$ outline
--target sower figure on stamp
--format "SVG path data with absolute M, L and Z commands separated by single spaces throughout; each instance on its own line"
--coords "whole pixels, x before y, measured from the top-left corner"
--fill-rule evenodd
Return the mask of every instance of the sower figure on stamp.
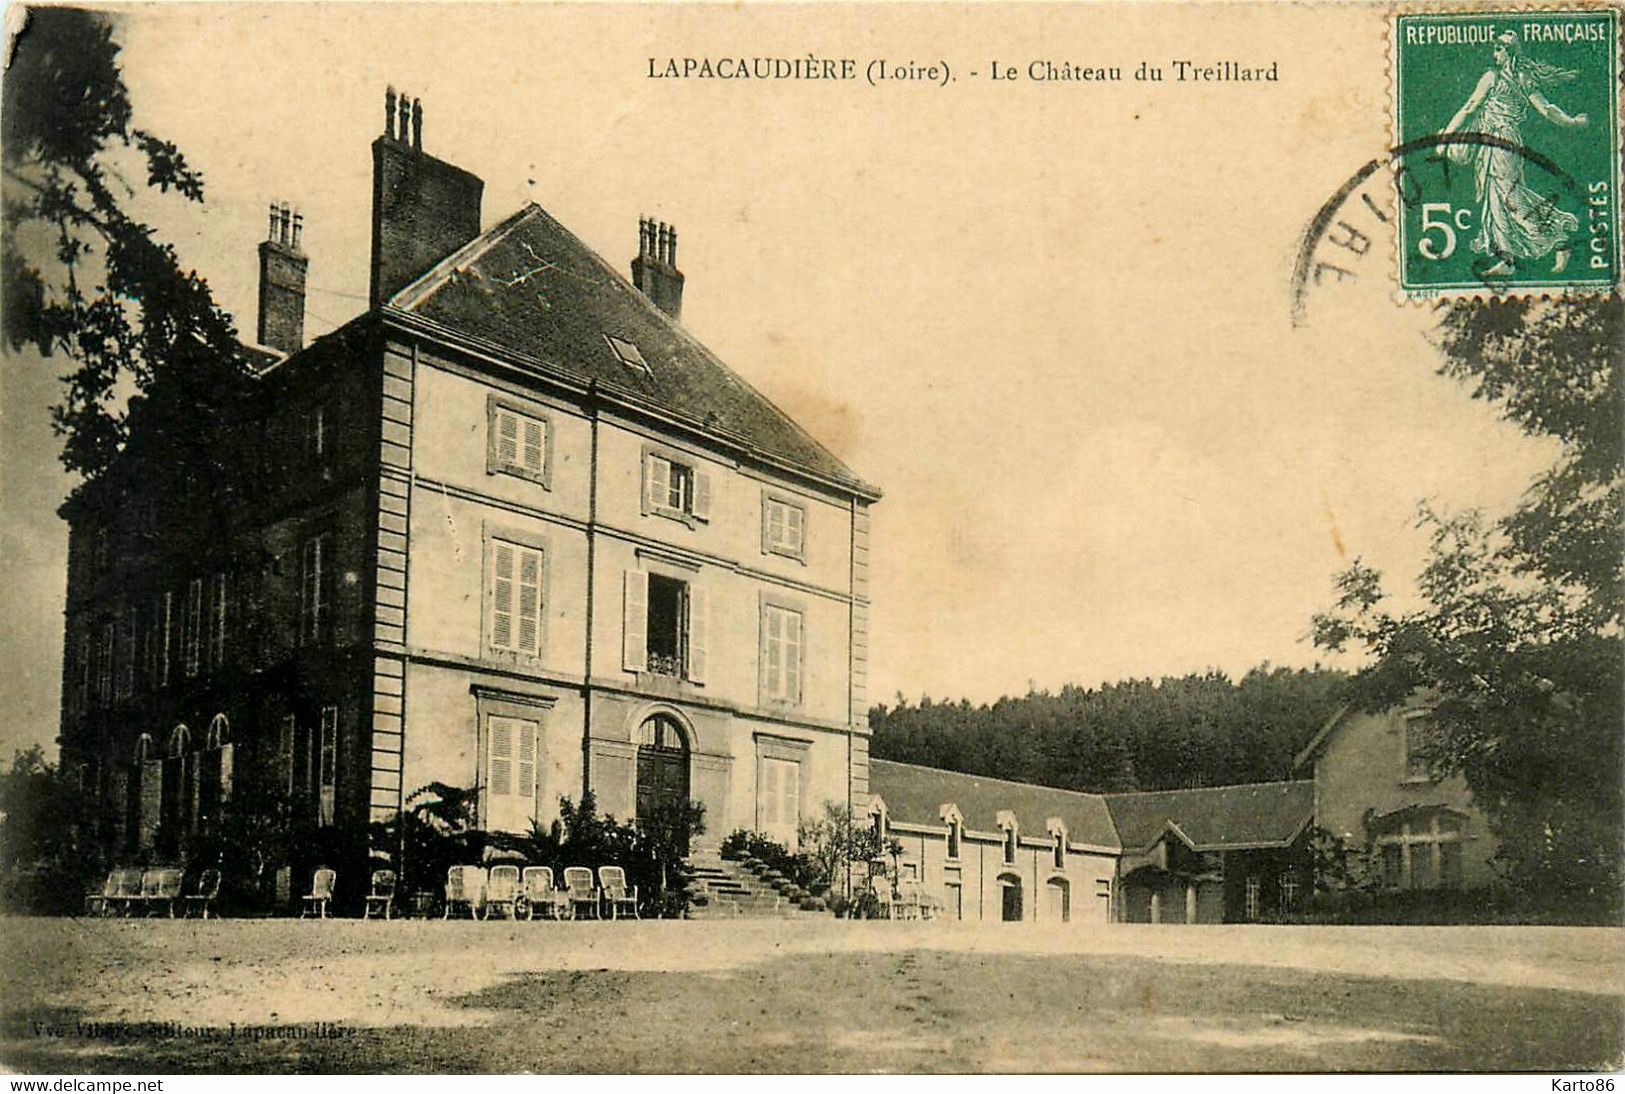
M 1585 113 L 1570 115 L 1546 99 L 1542 89 L 1574 79 L 1578 73 L 1523 56 L 1516 32 L 1499 34 L 1491 67 L 1484 73 L 1468 99 L 1441 132 L 1455 133 L 1476 114 L 1476 123 L 1467 130 L 1498 138 L 1513 147 L 1453 145 L 1448 150 L 1458 162 L 1474 161 L 1477 199 L 1480 205 L 1480 227 L 1470 249 L 1497 259 L 1482 275 L 1510 277 L 1518 260 L 1536 260 L 1556 250 L 1553 273 L 1562 272 L 1570 258 L 1570 238 L 1579 228 L 1578 218 L 1524 185 L 1521 127 L 1530 106 L 1546 120 L 1564 128 L 1584 128 L 1589 120 Z

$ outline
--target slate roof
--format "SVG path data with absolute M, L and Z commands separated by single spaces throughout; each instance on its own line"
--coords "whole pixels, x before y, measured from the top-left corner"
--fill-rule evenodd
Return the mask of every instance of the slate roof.
M 1152 846 L 1171 821 L 1197 850 L 1219 850 L 1288 845 L 1313 820 L 1314 784 L 1311 780 L 1224 786 L 1185 790 L 1109 794 L 1104 797 L 1124 849 L 1140 850 Z
M 386 302 L 385 311 L 405 312 L 507 351 L 541 368 L 622 393 L 777 462 L 787 463 L 874 498 L 879 494 L 678 324 L 658 309 L 620 273 L 533 202 L 448 257 Z M 649 367 L 647 372 L 628 366 L 614 353 L 607 335 L 632 343 Z
M 870 764 L 870 791 L 882 797 L 891 821 L 942 827 L 941 807 L 951 802 L 961 811 L 967 831 L 997 832 L 997 814 L 1004 809 L 1013 812 L 1023 836 L 1044 838 L 1049 817 L 1059 817 L 1066 827 L 1070 842 L 1117 850 L 1122 847 L 1102 795 L 1040 786 L 877 759 Z

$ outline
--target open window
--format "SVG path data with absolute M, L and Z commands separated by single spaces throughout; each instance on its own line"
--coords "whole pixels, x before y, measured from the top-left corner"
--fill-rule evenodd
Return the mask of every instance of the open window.
M 708 597 L 705 589 L 683 579 L 640 570 L 626 571 L 623 632 L 623 666 L 625 670 L 704 683 L 707 657 Z
M 673 518 L 685 523 L 704 522 L 710 519 L 711 497 L 711 482 L 709 474 L 692 459 L 681 454 L 667 450 L 645 449 L 644 460 L 643 505 L 645 513 Z

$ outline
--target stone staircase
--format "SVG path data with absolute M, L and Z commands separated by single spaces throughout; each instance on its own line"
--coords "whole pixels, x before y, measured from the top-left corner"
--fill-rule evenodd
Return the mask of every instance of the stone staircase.
M 687 916 L 692 919 L 741 918 L 790 918 L 828 916 L 829 912 L 804 910 L 782 887 L 777 887 L 737 862 L 723 859 L 716 850 L 696 850 L 686 860 L 692 879 L 690 891 L 692 896 L 704 898 L 704 903 L 692 902 Z

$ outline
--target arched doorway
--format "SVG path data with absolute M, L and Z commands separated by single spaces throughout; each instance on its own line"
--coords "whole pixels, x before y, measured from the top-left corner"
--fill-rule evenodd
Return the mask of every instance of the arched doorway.
M 1070 921 L 1070 885 L 1066 878 L 1051 877 L 1046 884 L 1046 919 L 1064 923 Z
M 689 799 L 690 787 L 689 763 L 690 747 L 686 730 L 676 718 L 667 714 L 655 714 L 641 723 L 638 733 L 637 760 L 636 815 L 640 818 L 648 817 L 663 806 L 686 803 Z
M 1003 874 L 998 877 L 1001 894 L 1001 920 L 1007 922 L 1020 922 L 1024 917 L 1022 885 L 1019 877 L 1013 874 Z

